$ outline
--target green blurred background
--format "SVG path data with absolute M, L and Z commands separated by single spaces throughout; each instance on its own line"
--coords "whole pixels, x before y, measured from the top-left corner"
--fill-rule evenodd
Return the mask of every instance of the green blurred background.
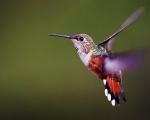
M 112 107 L 111 105 L 104 96 L 102 83 L 92 74 L 84 66 L 79 59 L 71 42 L 62 38 L 47 37 L 48 33 L 74 34 L 79 33 L 86 33 L 92 36 L 96 43 L 101 41 L 114 32 L 121 23 L 134 11 L 141 6 L 145 6 L 145 12 L 138 22 L 137 22 L 124 32 L 120 36 L 115 44 L 114 43 L 113 49 L 117 51 L 121 51 L 135 48 L 139 48 L 150 45 L 150 2 L 147 0 L 111 0 L 113 1 L 107 0 L 33 0 L 27 1 L 11 0 L 0 1 L 0 120 L 38 120 L 36 119 L 44 120 L 100 120 L 104 119 L 108 120 L 119 119 L 123 120 L 130 119 L 134 119 L 138 120 L 143 119 L 148 119 L 150 114 L 150 80 L 149 78 L 150 64 L 148 60 L 140 70 L 132 71 L 124 74 L 124 79 L 123 83 L 127 96 L 127 103 L 123 104 L 119 107 Z

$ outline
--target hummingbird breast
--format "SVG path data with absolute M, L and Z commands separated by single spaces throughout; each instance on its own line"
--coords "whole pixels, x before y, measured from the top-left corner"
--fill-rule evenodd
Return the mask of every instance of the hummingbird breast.
M 89 70 L 90 70 L 99 77 L 102 78 L 106 77 L 105 76 L 105 74 L 103 70 L 104 61 L 104 57 L 101 55 L 91 55 L 91 57 L 89 61 L 88 66 Z
M 104 73 L 105 73 L 103 69 L 104 63 L 104 61 L 105 57 L 103 57 L 107 54 L 105 50 L 105 49 L 94 47 L 96 48 L 91 48 L 88 53 L 81 51 L 79 51 L 83 49 L 79 49 L 78 52 L 79 55 L 82 61 L 88 68 L 90 70 L 99 77 L 102 78 L 104 77 Z

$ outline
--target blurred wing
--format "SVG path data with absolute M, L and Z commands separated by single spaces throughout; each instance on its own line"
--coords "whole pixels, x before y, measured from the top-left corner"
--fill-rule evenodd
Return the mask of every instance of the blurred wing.
M 118 30 L 106 39 L 101 43 L 97 45 L 99 46 L 101 45 L 105 45 L 105 46 L 109 52 L 111 50 L 113 42 L 116 40 L 116 36 L 120 33 L 126 28 L 130 26 L 128 25 L 130 25 L 138 19 L 142 14 L 144 10 L 144 8 L 142 7 L 140 8 L 136 11 L 130 16 L 125 20 Z
M 105 58 L 104 64 L 104 68 L 107 73 L 115 73 L 120 71 L 120 70 L 124 71 L 132 68 L 132 69 L 140 65 L 144 59 L 146 55 L 146 52 L 143 50 L 139 51 L 133 51 L 121 53 L 113 54 L 112 55 Z

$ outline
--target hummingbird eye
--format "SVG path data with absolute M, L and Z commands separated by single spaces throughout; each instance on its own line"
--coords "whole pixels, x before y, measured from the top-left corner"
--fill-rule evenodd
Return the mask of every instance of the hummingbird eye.
M 79 40 L 82 41 L 85 39 L 82 37 L 80 37 Z

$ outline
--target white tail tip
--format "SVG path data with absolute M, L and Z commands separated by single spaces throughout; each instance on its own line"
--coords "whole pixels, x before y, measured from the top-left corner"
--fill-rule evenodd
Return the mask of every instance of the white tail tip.
M 115 106 L 115 100 L 114 98 L 111 102 L 112 106 Z
M 111 94 L 108 94 L 107 99 L 108 97 L 108 101 L 111 101 Z

